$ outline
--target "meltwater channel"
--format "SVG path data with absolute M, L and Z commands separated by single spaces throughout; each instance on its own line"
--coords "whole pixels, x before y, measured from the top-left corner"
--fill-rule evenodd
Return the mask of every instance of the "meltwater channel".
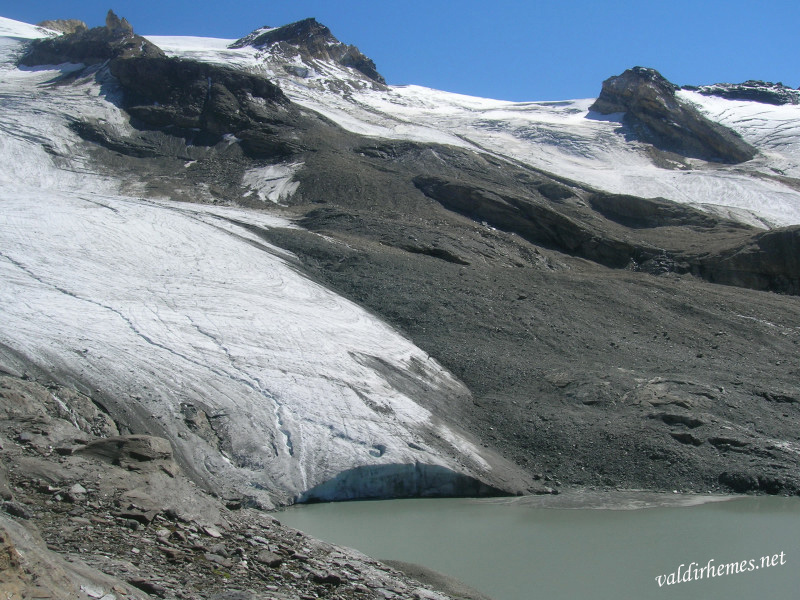
M 375 558 L 417 563 L 458 579 L 495 600 L 602 600 L 649 599 L 682 600 L 748 600 L 756 598 L 800 599 L 800 498 L 764 497 L 725 498 L 643 493 L 573 492 L 557 496 L 485 500 L 463 499 L 425 499 L 352 502 L 295 506 L 274 515 L 285 524 L 329 542 L 355 548 Z

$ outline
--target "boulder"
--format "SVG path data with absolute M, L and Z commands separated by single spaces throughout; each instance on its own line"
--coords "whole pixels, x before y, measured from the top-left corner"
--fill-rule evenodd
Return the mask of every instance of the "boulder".
M 173 469 L 177 469 L 173 459 L 172 448 L 169 441 L 163 438 L 146 435 L 129 435 L 102 439 L 94 441 L 75 451 L 75 454 L 91 457 L 131 470 L 149 470 L 155 468 L 159 469 L 168 466 Z
M 268 550 L 262 550 L 256 555 L 255 559 L 258 563 L 265 564 L 272 568 L 276 568 L 280 566 L 283 562 L 283 557 L 280 556 Z

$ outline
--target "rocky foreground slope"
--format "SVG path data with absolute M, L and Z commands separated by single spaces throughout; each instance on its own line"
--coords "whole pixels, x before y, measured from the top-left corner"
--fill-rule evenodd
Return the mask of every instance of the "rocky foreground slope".
M 120 435 L 113 421 L 85 396 L 62 386 L 43 387 L 31 381 L 1 376 L 0 387 L 0 596 L 10 599 L 108 600 L 184 599 L 242 600 L 323 598 L 447 600 L 450 596 L 410 579 L 394 569 L 354 551 L 332 546 L 285 527 L 262 512 L 206 493 L 189 480 L 175 461 L 169 440 L 146 435 Z M 424 573 L 446 588 L 448 578 Z M 470 597 L 471 592 L 454 588 L 459 597 Z

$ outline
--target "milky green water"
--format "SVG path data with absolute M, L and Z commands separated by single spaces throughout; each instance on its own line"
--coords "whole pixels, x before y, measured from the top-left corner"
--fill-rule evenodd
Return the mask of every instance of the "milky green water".
M 687 506 L 669 506 L 685 498 L 648 495 L 603 496 L 599 494 L 513 500 L 428 499 L 324 504 L 294 507 L 274 515 L 284 523 L 329 542 L 352 547 L 374 557 L 415 562 L 457 578 L 497 600 L 576 599 L 606 600 L 687 599 L 707 600 L 800 599 L 800 498 L 746 498 Z M 743 572 L 717 575 L 719 566 L 737 562 Z M 698 578 L 700 567 L 707 567 L 702 579 Z M 708 567 L 710 560 L 715 576 L 710 577 Z M 662 587 L 655 579 L 662 575 Z

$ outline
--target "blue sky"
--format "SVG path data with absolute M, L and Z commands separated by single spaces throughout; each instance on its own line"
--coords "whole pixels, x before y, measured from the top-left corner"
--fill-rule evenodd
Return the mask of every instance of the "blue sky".
M 102 24 L 108 8 L 129 19 L 137 33 L 238 38 L 263 25 L 281 25 L 312 16 L 331 28 L 337 39 L 357 46 L 376 62 L 378 69 L 391 84 L 417 84 L 465 94 L 521 101 L 570 99 L 597 96 L 603 80 L 636 65 L 654 67 L 676 84 L 695 84 L 760 79 L 800 86 L 797 45 L 800 7 L 799 0 L 715 0 L 631 1 L 599 0 L 525 1 L 357 0 L 335 2 L 318 0 L 209 2 L 134 0 L 35 0 L 0 0 L 0 16 L 33 23 L 49 18 L 80 18 L 93 27 Z

